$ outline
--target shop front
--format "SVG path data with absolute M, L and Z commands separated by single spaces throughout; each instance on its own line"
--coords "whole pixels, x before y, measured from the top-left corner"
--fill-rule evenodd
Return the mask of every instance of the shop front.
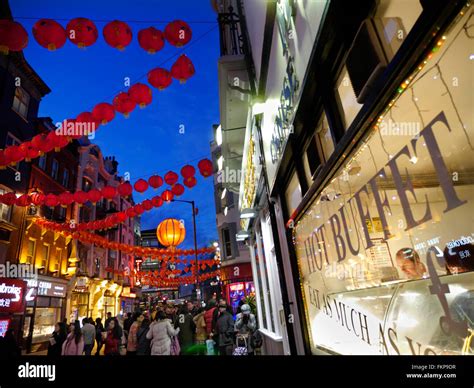
M 10 278 L 0 278 L 0 337 L 4 337 L 7 330 L 12 328 L 18 342 L 21 338 L 22 324 L 24 317 L 25 302 L 26 288 L 26 284 L 23 280 Z
M 234 315 L 237 314 L 238 309 L 244 302 L 255 299 L 255 289 L 252 276 L 252 270 L 251 263 L 242 263 L 229 266 L 224 266 L 221 268 L 223 288 L 223 295 L 232 309 Z
M 23 332 L 23 342 L 28 353 L 32 353 L 47 349 L 48 345 L 48 340 L 54 330 L 55 324 L 62 321 L 65 317 L 68 280 L 40 275 L 36 278 L 23 279 L 27 282 L 27 288 L 25 296 L 26 307 L 24 315 Z
M 128 313 L 132 313 L 136 310 L 138 298 L 137 299 L 137 294 L 136 292 L 132 292 L 130 287 L 126 286 L 124 286 L 122 290 L 122 292 L 120 296 L 120 311 L 122 315 L 124 315 Z
M 472 113 L 472 38 L 474 34 L 471 8 L 465 8 L 438 39 L 437 43 L 393 94 L 389 103 L 380 113 L 376 122 L 358 142 L 356 146 L 297 216 L 292 230 L 310 349 L 314 355 L 322 351 L 338 354 L 408 355 L 452 355 L 471 354 L 474 328 L 474 125 Z

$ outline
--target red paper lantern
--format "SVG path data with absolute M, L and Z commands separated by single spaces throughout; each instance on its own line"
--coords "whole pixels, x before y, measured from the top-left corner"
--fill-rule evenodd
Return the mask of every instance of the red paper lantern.
M 163 182 L 163 180 L 160 176 L 156 175 L 152 175 L 148 180 L 149 185 L 154 189 L 156 189 L 162 186 Z
M 180 83 L 184 83 L 195 74 L 195 69 L 193 64 L 189 58 L 186 55 L 182 54 L 171 67 L 171 74 L 173 78 L 178 79 Z
M 28 194 L 24 194 L 17 198 L 16 199 L 16 205 L 18 206 L 25 207 L 30 205 L 31 201 L 31 200 Z
M 127 119 L 129 115 L 136 107 L 136 101 L 132 100 L 129 94 L 125 92 L 121 92 L 114 98 L 113 102 L 113 106 L 116 111 L 123 114 Z
M 85 136 L 87 136 L 90 134 L 94 133 L 96 131 L 100 124 L 100 120 L 95 119 L 92 113 L 90 112 L 81 112 L 76 118 L 77 129 Z
M 128 92 L 133 101 L 134 101 L 138 104 L 140 108 L 143 108 L 148 105 L 152 102 L 152 92 L 150 88 L 146 85 L 141 83 L 137 83 L 133 85 L 132 85 L 129 90 Z
M 213 174 L 213 166 L 212 162 L 208 159 L 203 159 L 198 163 L 198 167 L 202 176 L 207 177 Z
M 134 189 L 138 192 L 141 193 L 145 192 L 148 188 L 148 183 L 144 179 L 140 179 L 136 181 L 134 185 Z
M 73 194 L 71 194 L 71 193 L 67 191 L 62 193 L 58 196 L 58 200 L 60 204 L 62 207 L 66 207 L 74 202 L 74 199 Z
M 169 172 L 165 174 L 164 179 L 167 184 L 171 186 L 172 186 L 178 181 L 179 177 L 175 172 L 171 171 L 169 171 Z
M 163 203 L 163 200 L 161 196 L 157 196 L 153 197 L 151 201 L 154 207 L 161 207 Z
M 144 201 L 143 200 L 142 205 L 144 210 L 147 211 L 151 210 L 153 207 L 154 206 L 151 200 L 148 199 Z
M 133 189 L 132 185 L 128 182 L 122 182 L 117 188 L 117 190 L 120 196 L 124 196 L 125 197 L 129 196 L 133 193 Z
M 124 222 L 127 218 L 127 216 L 125 212 L 120 212 L 116 214 L 118 222 Z
M 111 186 L 105 186 L 101 191 L 104 198 L 108 199 L 112 199 L 116 196 L 117 192 L 116 188 Z
M 178 183 L 176 183 L 172 188 L 172 190 L 171 190 L 174 195 L 179 196 L 183 194 L 185 189 L 183 188 L 185 187 Z
M 163 33 L 159 30 L 153 27 L 150 27 L 145 29 L 140 30 L 138 34 L 138 41 L 141 48 L 142 48 L 150 54 L 153 54 L 159 51 L 163 48 L 165 43 L 164 40 Z
M 32 145 L 39 150 L 40 154 L 40 155 L 46 153 L 50 152 L 54 147 L 54 145 L 48 137 L 47 134 L 41 134 L 34 136 L 32 140 L 31 141 Z
M 169 202 L 173 199 L 174 195 L 170 190 L 165 190 L 162 194 L 161 196 L 164 202 Z
M 104 39 L 110 46 L 119 50 L 124 50 L 125 47 L 129 45 L 132 39 L 133 35 L 131 30 L 127 23 L 115 20 L 111 22 L 104 26 L 103 33 Z
M 85 135 L 89 134 L 87 133 L 83 133 L 82 126 L 83 125 L 76 125 L 76 119 L 74 119 L 70 118 L 70 119 L 65 120 L 61 123 L 59 128 L 57 129 L 59 130 L 61 135 L 66 136 L 72 139 L 78 139 Z
M 88 199 L 87 193 L 83 191 L 77 191 L 73 194 L 74 200 L 75 202 L 79 204 L 79 206 L 80 206 L 85 203 Z
M 136 216 L 136 215 L 135 211 L 133 207 L 126 209 L 126 215 L 130 218 L 132 218 Z
M 21 148 L 25 155 L 25 159 L 28 163 L 32 159 L 37 158 L 39 155 L 39 150 L 35 147 L 33 146 L 31 142 L 23 142 L 19 147 Z
M 189 178 L 193 176 L 194 176 L 196 171 L 194 167 L 190 165 L 185 165 L 187 166 L 182 167 L 181 172 L 181 176 L 182 174 L 183 178 Z
M 33 35 L 39 45 L 51 51 L 55 51 L 57 49 L 62 47 L 65 43 L 67 38 L 65 29 L 57 22 L 51 19 L 39 19 L 33 27 Z
M 49 142 L 53 145 L 55 152 L 58 152 L 68 144 L 69 144 L 70 139 L 66 136 L 56 134 L 55 130 L 48 133 L 47 137 Z
M 22 51 L 26 47 L 28 43 L 28 34 L 21 24 L 7 19 L 2 19 L 0 22 L 0 52 L 7 54 L 11 51 L 14 52 Z
M 79 17 L 71 20 L 66 27 L 68 37 L 71 42 L 76 45 L 80 48 L 88 47 L 95 43 L 98 37 L 98 31 L 94 23 L 90 20 L 86 18 Z
M 145 211 L 142 205 L 140 204 L 138 204 L 133 207 L 134 211 L 137 215 L 140 215 Z
M 0 170 L 1 170 L 5 169 L 8 164 L 10 163 L 10 158 L 9 160 L 8 154 L 6 154 L 4 150 L 0 150 Z
M 183 182 L 186 187 L 190 188 L 194 187 L 197 183 L 197 179 L 193 176 L 192 177 L 186 178 Z
M 26 155 L 25 153 L 25 149 L 17 145 L 13 145 L 5 149 L 5 154 L 6 158 L 10 161 L 10 164 L 14 165 L 18 162 L 24 159 Z
M 6 205 L 10 206 L 15 204 L 17 198 L 15 193 L 13 192 L 7 192 L 9 193 L 5 193 L 2 197 L 2 202 Z
M 59 200 L 57 196 L 53 194 L 47 194 L 44 201 L 44 205 L 50 207 L 54 207 L 59 204 Z
M 45 197 L 45 195 L 44 194 L 35 192 L 36 193 L 34 193 L 30 195 L 31 201 L 31 203 L 37 206 L 41 206 L 43 204 Z
M 159 90 L 162 90 L 168 87 L 172 82 L 172 78 L 171 74 L 168 70 L 161 68 L 156 68 L 151 70 L 148 74 L 148 81 L 151 85 Z
M 191 40 L 192 36 L 192 32 L 190 26 L 185 22 L 181 20 L 176 20 L 171 22 L 165 27 L 164 34 L 167 41 L 173 46 L 180 47 L 186 44 Z
M 90 202 L 94 204 L 101 200 L 102 196 L 102 195 L 100 191 L 96 189 L 92 189 L 87 193 L 87 197 Z
M 98 104 L 93 108 L 92 113 L 93 118 L 97 121 L 104 125 L 113 120 L 115 116 L 115 112 L 114 108 L 111 104 L 103 102 Z

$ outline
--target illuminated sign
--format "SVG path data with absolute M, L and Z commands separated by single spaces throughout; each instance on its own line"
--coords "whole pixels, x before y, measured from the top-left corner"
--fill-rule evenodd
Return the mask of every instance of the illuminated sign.
M 237 284 L 233 284 L 229 285 L 230 292 L 231 291 L 239 291 L 244 289 L 244 284 L 242 283 L 235 283 Z
M 10 313 L 19 312 L 23 311 L 24 307 L 24 295 L 26 284 L 24 281 L 17 279 L 4 278 L 0 278 L 0 312 L 6 312 Z
M 27 297 L 31 297 L 34 295 L 29 291 L 32 289 L 36 289 L 36 295 L 41 296 L 59 297 L 63 298 L 66 297 L 66 286 L 62 284 L 54 282 L 41 280 L 37 279 L 24 279 L 27 281 L 28 293 Z
M 8 319 L 0 319 L 0 337 L 4 337 L 9 326 L 10 320 Z

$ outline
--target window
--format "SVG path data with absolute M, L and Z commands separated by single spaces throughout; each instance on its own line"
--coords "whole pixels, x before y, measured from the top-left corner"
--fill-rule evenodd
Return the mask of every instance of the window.
M 62 256 L 63 250 L 60 248 L 56 248 L 56 255 L 52 267 L 50 267 L 51 271 L 53 274 L 53 276 L 59 276 L 61 262 L 62 260 Z
M 51 174 L 52 178 L 56 180 L 58 179 L 59 164 L 58 163 L 56 159 L 53 159 L 52 163 Z
M 27 244 L 26 259 L 26 263 L 30 264 L 34 264 L 35 255 L 36 245 L 36 240 L 30 239 L 29 239 Z
M 17 87 L 15 91 L 12 108 L 15 111 L 21 116 L 25 119 L 27 119 L 28 108 L 30 97 L 26 91 L 22 88 L 21 87 Z
M 41 273 L 45 273 L 48 264 L 50 253 L 50 245 L 48 244 L 44 244 L 42 247 L 41 258 L 40 269 Z
M 299 183 L 298 177 L 296 172 L 294 172 L 291 179 L 285 192 L 285 197 L 289 216 L 294 212 L 302 200 L 302 196 L 301 187 Z
M 69 171 L 68 169 L 64 169 L 63 171 L 62 184 L 65 188 L 68 188 L 69 184 Z
M 227 258 L 232 257 L 232 243 L 229 228 L 223 228 L 222 231 L 222 239 L 224 251 L 224 258 Z
M 6 139 L 5 146 L 6 147 L 14 145 L 18 145 L 21 143 L 20 140 L 13 135 L 9 132 L 7 135 Z M 12 168 L 15 170 L 19 170 L 19 167 L 20 163 L 17 163 L 14 167 L 10 166 L 10 168 Z
M 38 167 L 43 170 L 46 170 L 47 155 L 43 155 L 39 157 L 38 162 Z
M 66 218 L 66 214 L 67 208 L 60 206 L 58 212 L 58 216 L 60 220 L 64 220 Z
M 10 222 L 11 218 L 11 206 L 8 206 L 4 204 L 0 203 L 0 219 L 1 221 Z M 0 188 L 0 195 L 4 194 L 7 192 L 6 191 Z
M 352 122 L 359 112 L 363 105 L 358 103 L 348 72 L 346 67 L 344 66 L 343 70 L 340 76 L 337 86 L 337 93 L 339 97 L 341 105 L 342 112 L 342 116 L 344 120 L 346 130 L 349 128 Z

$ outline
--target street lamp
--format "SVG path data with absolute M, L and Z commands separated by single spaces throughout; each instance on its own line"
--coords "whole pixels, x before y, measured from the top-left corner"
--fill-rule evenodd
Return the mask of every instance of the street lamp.
M 201 300 L 200 294 L 199 273 L 198 260 L 197 247 L 196 226 L 196 220 L 195 215 L 196 217 L 195 208 L 195 201 L 180 200 L 176 199 L 171 199 L 171 202 L 180 202 L 187 203 L 192 205 L 193 225 L 195 254 L 196 276 L 196 297 L 198 302 L 202 301 Z

